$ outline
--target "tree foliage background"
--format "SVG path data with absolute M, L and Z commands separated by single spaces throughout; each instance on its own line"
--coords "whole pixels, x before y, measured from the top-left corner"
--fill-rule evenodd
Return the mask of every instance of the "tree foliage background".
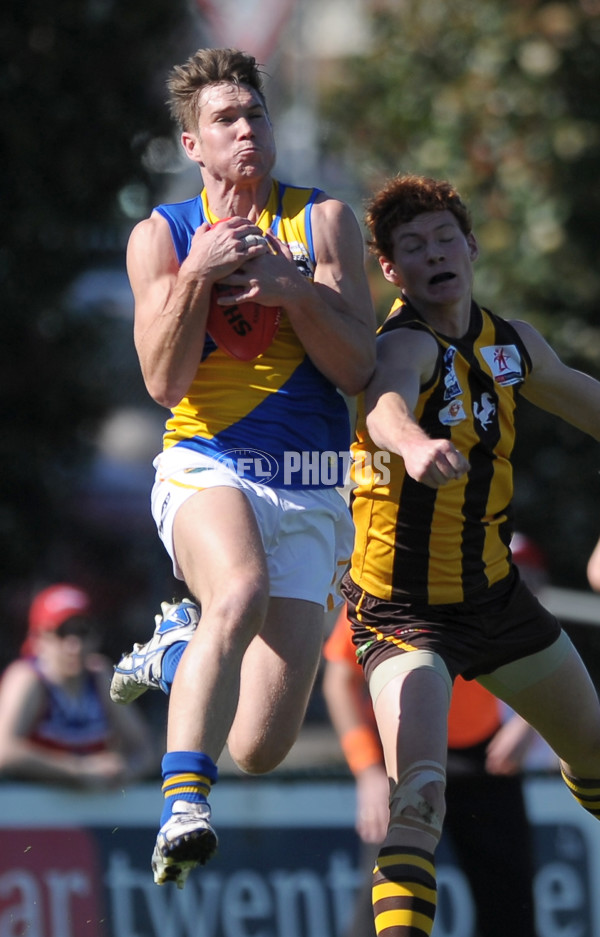
M 172 131 L 164 103 L 165 72 L 180 55 L 188 16 L 185 0 L 114 3 L 108 0 L 6 0 L 0 24 L 0 84 L 3 114 L 0 273 L 2 285 L 2 340 L 0 346 L 0 389 L 4 427 L 0 443 L 0 597 L 6 617 L 19 624 L 32 586 L 73 575 L 74 558 L 86 559 L 91 577 L 111 576 L 120 562 L 124 574 L 133 570 L 130 589 L 137 586 L 129 541 L 118 551 L 111 539 L 94 543 L 90 532 L 77 526 L 78 481 L 93 455 L 92 437 L 103 416 L 124 396 L 131 402 L 146 400 L 137 371 L 122 384 L 124 348 L 131 348 L 131 323 L 119 320 L 100 307 L 87 314 L 67 301 L 67 288 L 78 275 L 89 268 L 122 259 L 135 208 L 141 216 L 150 204 L 157 177 L 145 170 L 142 157 L 151 139 Z M 9 642 L 3 645 L 8 656 L 14 649 Z
M 481 255 L 476 268 L 476 297 L 503 316 L 528 319 L 541 330 L 567 362 L 600 377 L 600 93 L 600 3 L 596 0 L 545 2 L 535 0 L 404 0 L 377 4 L 369 53 L 344 60 L 329 81 L 324 100 L 323 149 L 349 163 L 364 197 L 386 177 L 406 170 L 452 180 L 470 203 Z M 517 523 L 545 549 L 555 584 L 584 587 L 586 558 L 600 532 L 600 455 L 597 444 L 569 426 L 523 404 L 521 442 L 516 453 Z M 391 297 L 377 269 L 371 280 L 381 316 L 388 311 Z

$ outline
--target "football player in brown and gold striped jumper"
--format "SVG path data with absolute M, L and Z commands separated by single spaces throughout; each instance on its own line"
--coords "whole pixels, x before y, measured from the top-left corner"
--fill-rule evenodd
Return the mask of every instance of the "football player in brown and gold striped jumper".
M 354 455 L 353 517 L 356 527 L 355 551 L 344 585 L 355 644 L 370 687 L 390 781 L 390 824 L 374 870 L 373 900 L 376 929 L 379 937 L 420 937 L 431 934 L 436 906 L 435 852 L 443 823 L 448 702 L 454 677 L 474 678 L 506 702 L 540 732 L 559 756 L 566 783 L 578 801 L 594 815 L 600 816 L 600 703 L 586 668 L 560 625 L 523 584 L 511 557 L 513 479 L 511 461 L 515 438 L 515 412 L 520 395 L 600 440 L 600 382 L 563 364 L 539 333 L 527 322 L 506 320 L 479 306 L 472 298 L 473 266 L 479 252 L 467 207 L 451 184 L 411 175 L 392 178 L 372 199 L 366 216 L 372 244 L 386 279 L 398 287 L 400 295 L 378 336 L 378 366 L 361 404 Z

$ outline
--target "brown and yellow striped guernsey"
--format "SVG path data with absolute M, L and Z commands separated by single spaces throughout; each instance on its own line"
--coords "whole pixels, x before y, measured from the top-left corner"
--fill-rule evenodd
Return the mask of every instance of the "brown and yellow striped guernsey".
M 405 328 L 428 330 L 439 346 L 437 366 L 431 380 L 421 388 L 415 418 L 431 438 L 448 438 L 470 462 L 470 471 L 459 480 L 435 490 L 408 477 L 401 457 L 389 453 L 390 483 L 379 473 L 361 467 L 382 464 L 366 431 L 363 407 L 359 407 L 357 441 L 353 447 L 356 487 L 351 500 L 356 529 L 356 539 L 350 574 L 357 586 L 382 599 L 420 598 L 431 604 L 460 603 L 468 594 L 502 580 L 509 572 L 508 549 L 511 533 L 512 468 L 510 462 L 515 436 L 514 418 L 520 386 L 531 369 L 531 360 L 523 343 L 512 324 L 472 302 L 469 330 L 460 340 L 435 332 L 406 300 L 398 300 L 379 333 Z

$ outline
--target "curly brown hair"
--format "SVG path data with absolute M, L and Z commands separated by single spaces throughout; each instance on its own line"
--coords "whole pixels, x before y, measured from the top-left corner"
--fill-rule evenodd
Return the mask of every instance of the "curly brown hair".
M 448 182 L 412 174 L 401 174 L 387 181 L 368 203 L 365 216 L 365 221 L 371 237 L 368 243 L 373 253 L 393 262 L 393 233 L 396 227 L 413 219 L 416 215 L 427 212 L 450 210 L 455 217 L 463 233 L 467 235 L 472 231 L 470 211 L 455 188 Z
M 199 97 L 203 89 L 208 85 L 224 82 L 247 85 L 256 90 L 266 111 L 267 109 L 263 88 L 262 76 L 255 58 L 251 55 L 236 49 L 216 49 L 209 48 L 196 51 L 184 64 L 175 66 L 172 70 L 167 82 L 169 94 L 168 102 L 171 114 L 183 130 L 192 133 L 198 129 Z

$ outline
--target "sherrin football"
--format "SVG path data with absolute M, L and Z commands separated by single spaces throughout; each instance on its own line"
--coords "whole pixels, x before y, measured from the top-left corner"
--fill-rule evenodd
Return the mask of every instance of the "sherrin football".
M 217 299 L 237 291 L 223 284 L 215 284 L 212 290 L 210 308 L 207 323 L 207 330 L 217 346 L 233 358 L 244 361 L 249 361 L 264 353 L 271 344 L 277 332 L 281 316 L 281 308 L 264 306 L 253 302 L 235 303 L 229 306 L 218 304 Z

